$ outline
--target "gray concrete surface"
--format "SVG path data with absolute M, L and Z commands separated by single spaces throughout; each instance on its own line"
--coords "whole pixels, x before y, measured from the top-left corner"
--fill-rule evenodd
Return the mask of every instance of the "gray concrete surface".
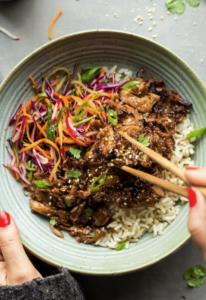
M 192 8 L 187 5 L 186 12 L 181 16 L 167 14 L 164 0 L 129 0 L 125 1 L 115 0 L 78 0 L 57 0 L 14 0 L 10 2 L 0 2 L 0 26 L 5 27 L 21 38 L 20 41 L 13 41 L 0 32 L 0 83 L 18 62 L 35 49 L 48 41 L 48 30 L 51 20 L 59 9 L 63 8 L 63 14 L 57 22 L 54 28 L 53 38 L 78 31 L 93 29 L 111 29 L 124 30 L 145 36 L 151 39 L 153 35 L 157 35 L 157 41 L 177 54 L 185 60 L 201 78 L 204 83 L 206 82 L 206 44 L 205 40 L 206 24 L 206 1 L 202 0 L 199 8 Z M 182 276 L 186 269 L 196 264 L 204 264 L 202 257 L 193 242 L 189 241 L 182 249 L 164 260 L 144 270 L 130 274 L 112 277 L 96 277 L 81 275 L 75 275 L 84 288 L 87 299 L 94 300 L 112 299 L 125 300 L 175 300 L 185 296 L 187 300 L 206 300 L 206 284 L 196 289 L 188 288 Z M 147 14 L 149 8 L 153 8 L 157 8 L 152 21 Z M 133 20 L 139 15 L 144 18 L 141 26 Z M 157 26 L 152 25 L 155 20 Z M 159 19 L 162 15 L 164 20 Z M 152 31 L 148 31 L 151 26 Z M 117 13 L 118 17 L 113 16 Z

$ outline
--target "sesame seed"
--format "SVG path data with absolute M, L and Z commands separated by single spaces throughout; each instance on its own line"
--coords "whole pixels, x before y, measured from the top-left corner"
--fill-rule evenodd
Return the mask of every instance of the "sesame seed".
M 50 207 L 52 203 L 50 201 L 49 203 Z
M 118 18 L 118 14 L 116 13 L 113 15 L 117 18 Z
M 47 216 L 51 216 L 50 212 L 48 215 L 47 213 Z
M 148 19 L 153 20 L 153 16 L 149 16 L 151 17 Z
M 156 22 L 154 20 L 153 25 L 154 26 L 156 26 Z
M 164 17 L 162 16 L 159 18 L 162 20 L 164 20 Z
M 152 27 L 151 27 L 147 30 L 152 31 Z
M 196 23 L 194 21 L 193 26 L 196 26 Z
M 171 14 L 170 11 L 167 11 L 167 14 L 170 15 Z
M 52 196 L 50 196 L 49 199 L 52 199 Z

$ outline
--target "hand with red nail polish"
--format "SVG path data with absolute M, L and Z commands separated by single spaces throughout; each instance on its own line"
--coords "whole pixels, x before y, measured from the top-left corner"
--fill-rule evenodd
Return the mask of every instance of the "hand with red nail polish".
M 37 270 L 34 267 L 28 258 L 25 252 L 21 242 L 19 232 L 15 223 L 12 217 L 7 213 L 3 211 L 0 211 L 0 286 L 7 285 L 19 285 L 26 282 L 30 281 L 41 276 Z
M 191 234 L 193 239 L 199 248 L 203 255 L 206 262 L 206 200 L 199 190 L 191 187 L 192 188 L 188 188 L 188 197 L 190 208 L 189 216 L 188 221 L 188 228 Z M 206 186 L 206 168 L 187 167 L 185 173 L 188 180 L 193 184 L 197 186 Z

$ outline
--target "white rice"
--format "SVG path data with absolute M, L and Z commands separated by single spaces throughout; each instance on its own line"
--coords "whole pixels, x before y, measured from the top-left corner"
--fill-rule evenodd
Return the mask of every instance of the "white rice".
M 166 227 L 176 218 L 179 213 L 180 207 L 176 202 L 181 199 L 181 204 L 184 204 L 187 199 L 171 192 L 166 191 L 164 198 L 154 205 L 150 207 L 143 207 L 143 206 L 127 211 L 113 206 L 113 222 L 108 225 L 107 228 L 113 228 L 116 233 L 108 233 L 107 231 L 105 236 L 97 241 L 96 244 L 103 247 L 116 248 L 120 242 L 127 241 L 125 247 L 128 248 L 131 242 L 136 242 L 147 232 L 153 233 L 153 236 L 161 235 Z M 177 125 L 177 133 L 174 134 L 175 148 L 172 155 L 171 162 L 183 170 L 187 166 L 194 166 L 194 162 L 190 157 L 194 152 L 194 145 L 191 143 L 196 139 L 185 140 L 188 133 L 193 130 L 194 125 L 191 123 L 189 114 L 187 115 L 180 124 Z M 184 186 L 184 182 L 168 171 L 164 170 L 162 174 L 164 179 L 177 185 Z M 121 69 L 116 75 L 116 79 L 118 74 L 122 80 L 123 73 L 125 74 L 124 80 L 131 80 L 132 74 L 131 72 L 125 69 Z M 117 66 L 115 66 L 110 71 L 106 70 L 109 78 L 111 74 L 116 72 Z M 131 76 L 131 79 L 125 79 L 127 76 Z

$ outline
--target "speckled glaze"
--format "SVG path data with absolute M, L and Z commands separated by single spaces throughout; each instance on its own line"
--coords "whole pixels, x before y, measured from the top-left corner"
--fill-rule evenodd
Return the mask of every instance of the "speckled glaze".
M 194 104 L 192 119 L 196 128 L 205 127 L 205 107 L 206 91 L 204 86 L 200 80 L 194 73 L 182 60 L 162 46 L 145 38 L 131 34 L 121 32 L 100 30 L 98 31 L 82 32 L 57 39 L 39 48 L 17 65 L 0 87 L 0 126 L 1 130 L 0 151 L 0 174 L 1 178 L 0 191 L 0 209 L 9 212 L 14 218 L 20 231 L 23 243 L 30 252 L 48 263 L 58 266 L 63 266 L 73 271 L 83 273 L 105 275 L 120 274 L 140 269 L 159 261 L 172 253 L 185 243 L 190 236 L 186 226 L 188 210 L 188 204 L 181 207 L 180 214 L 173 223 L 166 228 L 163 235 L 153 238 L 151 234 L 147 234 L 137 243 L 131 245 L 130 249 L 119 251 L 77 243 L 75 239 L 71 237 L 65 231 L 65 238 L 61 239 L 54 235 L 49 226 L 48 220 L 36 214 L 30 213 L 29 198 L 23 195 L 21 184 L 16 182 L 1 164 L 10 159 L 5 148 L 7 139 L 12 135 L 12 129 L 3 131 L 20 102 L 25 103 L 35 95 L 28 77 L 31 74 L 37 82 L 41 83 L 41 78 L 45 76 L 56 67 L 65 66 L 71 69 L 76 61 L 82 66 L 93 65 L 93 66 L 102 65 L 112 66 L 116 64 L 120 67 L 131 69 L 135 74 L 142 67 L 146 68 L 147 74 L 151 73 L 155 77 L 164 80 L 168 88 L 178 91 L 183 97 Z M 205 139 L 200 139 L 196 146 L 195 163 L 202 167 L 205 163 Z

